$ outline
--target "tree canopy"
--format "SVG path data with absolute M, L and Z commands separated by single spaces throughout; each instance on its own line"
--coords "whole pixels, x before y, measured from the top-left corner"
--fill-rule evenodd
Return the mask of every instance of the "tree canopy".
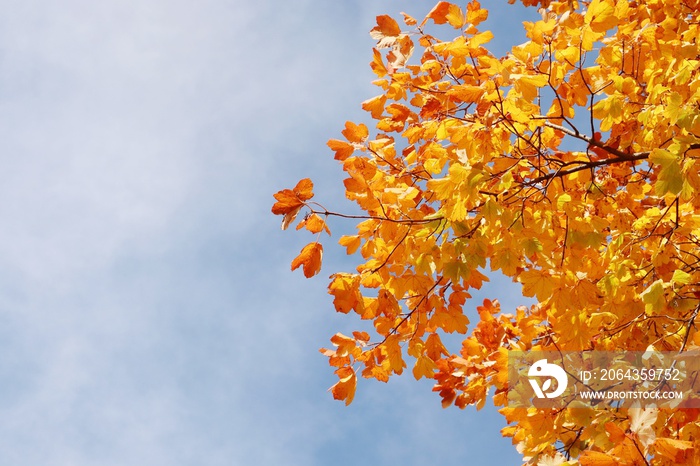
M 316 235 L 291 264 L 310 278 L 322 269 L 322 235 L 332 218 L 345 217 L 356 223 L 356 233 L 338 240 L 360 262 L 355 271 L 332 273 L 328 289 L 336 310 L 372 322 L 374 331 L 332 336 L 332 349 L 323 349 L 340 380 L 332 387 L 333 397 L 351 403 L 359 376 L 384 381 L 410 367 L 415 378 L 432 378 L 443 405 L 483 407 L 490 392 L 508 424 L 504 429 L 528 464 L 639 465 L 700 464 L 699 409 L 572 409 L 512 408 L 507 405 L 507 364 L 509 351 L 663 351 L 683 353 L 700 345 L 696 320 L 700 307 L 700 8 L 698 0 L 523 0 L 524 5 L 540 9 L 542 20 L 522 23 L 529 39 L 498 58 L 487 47 L 494 34 L 479 27 L 489 13 L 475 0 L 463 6 L 440 1 L 424 18 L 379 16 L 370 34 L 377 42 L 371 65 L 380 93 L 360 104 L 376 122 L 374 128 L 348 121 L 340 138 L 327 142 L 346 174 L 344 195 L 362 209 L 361 215 L 338 214 L 313 200 L 313 184 L 308 178 L 276 194 L 272 213 L 283 216 L 283 229 L 294 223 Z M 536 298 L 537 305 L 502 310 L 496 296 L 478 305 L 479 322 L 470 322 L 464 312 L 471 295 L 495 271 L 521 284 L 523 296 Z M 442 341 L 448 333 L 464 334 L 461 348 L 448 349 Z M 437 39 L 447 29 L 449 40 Z

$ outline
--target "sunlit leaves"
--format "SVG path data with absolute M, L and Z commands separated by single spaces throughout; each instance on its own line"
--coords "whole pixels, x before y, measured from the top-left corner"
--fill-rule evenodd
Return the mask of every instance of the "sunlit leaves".
M 315 276 L 321 267 L 323 231 L 330 234 L 329 223 L 337 216 L 355 222 L 355 230 L 339 237 L 340 250 L 351 256 L 353 272 L 333 273 L 328 289 L 335 310 L 361 320 L 365 330 L 331 337 L 335 349 L 322 349 L 339 378 L 331 394 L 348 404 L 353 398 L 359 376 L 384 382 L 410 368 L 414 377 L 432 379 L 443 406 L 482 408 L 492 392 L 495 405 L 504 406 L 507 399 L 507 353 L 512 350 L 592 351 L 661 349 L 680 353 L 700 343 L 700 195 L 700 7 L 695 0 L 634 2 L 627 0 L 558 1 L 521 0 L 540 9 L 541 20 L 522 23 L 528 40 L 504 54 L 490 53 L 491 31 L 479 29 L 489 14 L 477 0 L 465 5 L 439 1 L 421 21 L 404 13 L 402 22 L 381 14 L 369 34 L 376 42 L 370 64 L 378 91 L 361 102 L 367 120 L 350 122 L 328 144 L 343 172 L 345 196 L 359 210 L 351 215 L 329 211 L 314 201 L 309 179 L 276 194 L 272 213 L 283 216 L 283 229 L 301 217 L 296 228 L 316 236 L 291 263 L 307 276 Z M 512 440 L 528 465 L 643 465 L 698 464 L 699 412 L 669 412 L 661 410 L 516 410 L 504 407 L 501 411 L 510 425 L 501 432 Z M 524 296 L 536 299 L 537 306 L 502 309 L 496 300 L 475 301 L 472 291 L 488 280 L 487 267 L 519 285 Z M 446 334 L 464 334 L 456 348 Z M 471 323 L 466 314 L 475 307 L 480 317 Z

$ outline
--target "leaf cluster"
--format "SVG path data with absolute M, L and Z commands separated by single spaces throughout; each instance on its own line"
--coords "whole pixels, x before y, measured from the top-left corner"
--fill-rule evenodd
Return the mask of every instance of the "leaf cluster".
M 359 206 L 364 215 L 343 215 L 310 201 L 313 194 L 310 179 L 276 194 L 272 213 L 284 216 L 283 228 L 287 228 L 304 208 L 308 214 L 298 225 L 320 236 L 331 216 L 355 220 L 357 233 L 338 240 L 360 263 L 354 271 L 333 273 L 328 289 L 336 310 L 371 322 L 375 334 L 334 335 L 331 349 L 322 349 L 339 377 L 332 396 L 351 403 L 359 377 L 386 381 L 411 365 L 414 378 L 432 378 L 443 405 L 483 407 L 489 392 L 510 425 L 503 430 L 530 464 L 638 465 L 700 464 L 698 410 L 516 410 L 507 407 L 507 351 L 661 350 L 682 352 L 700 344 L 695 320 L 700 309 L 700 11 L 698 0 L 522 1 L 540 8 L 542 20 L 523 24 L 529 40 L 497 58 L 486 48 L 494 34 L 479 29 L 489 12 L 474 0 L 464 7 L 440 1 L 421 22 L 404 13 L 402 24 L 388 16 L 379 16 L 371 34 L 377 42 L 371 65 L 380 94 L 361 103 L 375 123 L 373 132 L 364 124 L 347 122 L 341 138 L 327 142 L 346 175 L 345 196 Z M 491 270 L 520 283 L 524 296 L 534 297 L 539 304 L 503 312 L 495 298 L 476 306 L 481 319 L 473 325 L 464 313 L 473 289 L 481 288 Z M 320 270 L 322 251 L 318 236 L 291 264 L 310 278 Z M 428 23 L 452 28 L 453 39 L 441 41 L 426 31 Z M 460 349 L 448 350 L 441 340 L 451 332 L 465 335 Z

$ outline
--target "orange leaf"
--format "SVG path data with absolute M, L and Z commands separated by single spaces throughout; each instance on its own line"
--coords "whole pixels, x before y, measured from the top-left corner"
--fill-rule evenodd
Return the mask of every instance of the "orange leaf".
M 479 86 L 469 85 L 459 85 L 452 87 L 449 91 L 449 95 L 454 97 L 464 102 L 471 102 L 469 103 L 477 102 L 480 98 L 485 92 L 485 90 Z
M 383 62 L 382 55 L 377 49 L 373 49 L 373 60 L 370 65 L 374 73 L 380 78 L 386 75 L 388 72 Z
M 310 243 L 304 247 L 299 255 L 291 262 L 291 269 L 296 270 L 299 266 L 303 266 L 303 272 L 305 277 L 309 278 L 315 275 L 320 271 L 322 259 L 323 249 L 322 245 L 318 243 Z
M 328 293 L 334 296 L 333 304 L 338 312 L 347 313 L 354 308 L 360 314 L 364 309 L 364 303 L 359 288 L 360 281 L 359 276 L 347 274 L 341 274 L 339 273 L 332 276 L 332 280 L 328 287 Z
M 305 201 L 313 197 L 313 184 L 311 180 L 306 178 L 299 181 L 293 190 L 293 191 L 301 201 Z
M 284 189 L 274 194 L 274 198 L 278 201 L 272 207 L 272 213 L 276 215 L 285 215 L 299 209 L 303 204 L 303 202 L 299 200 L 296 194 L 291 189 Z
M 427 19 L 432 19 L 437 24 L 442 24 L 449 22 L 454 28 L 460 28 L 464 25 L 462 11 L 458 6 L 445 1 L 441 1 L 431 10 L 421 24 L 422 27 L 427 21 Z
M 488 18 L 488 10 L 482 9 L 480 3 L 476 0 L 472 0 L 467 6 L 467 22 L 468 22 L 475 26 L 479 24 Z
M 618 425 L 613 422 L 607 422 L 605 425 L 605 429 L 611 441 L 616 444 L 622 443 L 622 442 L 626 437 L 625 433 Z
M 616 466 L 620 463 L 616 459 L 611 456 L 604 453 L 595 451 L 588 450 L 583 452 L 579 458 L 579 462 L 581 466 Z
M 299 210 L 304 204 L 305 201 L 313 197 L 313 184 L 310 179 L 306 178 L 299 181 L 295 187 L 291 190 L 287 189 L 282 190 L 273 195 L 277 202 L 272 207 L 272 213 L 276 215 L 285 215 L 281 229 L 286 229 L 296 216 Z
M 401 32 L 400 28 L 398 24 L 394 19 L 387 15 L 376 16 L 377 26 L 371 30 L 370 34 L 373 39 L 379 40 L 387 36 L 392 37 L 398 36 Z
M 345 125 L 345 130 L 341 131 L 348 141 L 356 143 L 361 143 L 365 141 L 369 134 L 367 126 L 363 124 L 357 125 L 353 122 L 347 121 Z
M 444 346 L 438 334 L 432 332 L 428 337 L 425 344 L 426 350 L 426 354 L 431 360 L 435 361 L 439 360 L 442 355 L 448 356 L 449 354 L 447 350 Z
M 386 101 L 386 95 L 380 95 L 364 101 L 362 104 L 362 108 L 367 111 L 371 113 L 372 118 L 377 119 L 381 118 L 384 110 L 384 106 Z
M 339 244 L 347 248 L 347 254 L 350 255 L 355 253 L 361 244 L 361 240 L 359 236 L 349 236 L 345 235 L 347 236 L 342 236 L 339 240 Z
M 657 453 L 672 460 L 676 463 L 680 463 L 684 461 L 686 452 L 693 449 L 693 442 L 668 438 L 657 438 L 654 444 L 654 448 Z
M 336 353 L 341 356 L 350 355 L 357 357 L 361 352 L 360 348 L 357 347 L 357 341 L 354 339 L 344 335 L 340 333 L 336 333 L 332 338 L 331 336 L 331 341 L 334 345 L 338 347 Z
M 370 338 L 370 336 L 367 332 L 361 331 L 353 331 L 353 335 L 355 339 L 361 342 L 365 343 L 369 342 Z
M 350 367 L 342 367 L 335 372 L 341 379 L 334 385 L 330 389 L 335 400 L 344 400 L 346 405 L 349 405 L 353 400 L 356 388 L 357 379 L 354 370 Z
M 335 152 L 335 159 L 342 161 L 346 159 L 351 156 L 355 149 L 353 145 L 344 141 L 339 140 L 335 139 L 332 139 L 327 142 L 328 147 Z
M 320 216 L 316 214 L 312 214 L 307 220 L 306 218 L 305 225 L 306 229 L 313 233 L 318 233 L 324 230 L 330 235 L 330 231 L 327 226 L 325 220 L 320 217 Z

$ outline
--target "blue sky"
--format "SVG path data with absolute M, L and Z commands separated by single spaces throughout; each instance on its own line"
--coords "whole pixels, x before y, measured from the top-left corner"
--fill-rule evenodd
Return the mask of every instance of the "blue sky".
M 270 215 L 273 193 L 307 176 L 315 180 L 317 197 L 338 210 L 349 207 L 342 199 L 342 174 L 324 142 L 339 135 L 345 121 L 367 119 L 359 103 L 379 92 L 372 87 L 370 31 L 375 15 L 405 11 L 420 19 L 434 2 L 304 0 L 296 2 L 200 0 L 0 1 L 0 225 L 0 464 L 188 466 L 192 465 L 519 464 L 519 454 L 498 432 L 505 423 L 489 404 L 483 411 L 444 409 L 426 381 L 417 382 L 408 375 L 385 384 L 364 380 L 351 407 L 332 400 L 327 390 L 336 378 L 318 351 L 335 331 L 352 331 L 359 322 L 333 312 L 326 277 L 334 271 L 352 269 L 353 263 L 334 242 L 346 226 L 334 225 L 334 238 L 326 241 L 325 266 L 320 275 L 309 281 L 288 269 L 291 260 L 309 237 L 301 233 L 279 231 L 280 219 Z M 526 40 L 513 32 L 525 17 L 521 8 L 484 0 L 499 9 L 490 18 L 498 50 Z M 500 298 L 506 310 L 525 302 L 516 289 L 497 279 L 478 297 Z

